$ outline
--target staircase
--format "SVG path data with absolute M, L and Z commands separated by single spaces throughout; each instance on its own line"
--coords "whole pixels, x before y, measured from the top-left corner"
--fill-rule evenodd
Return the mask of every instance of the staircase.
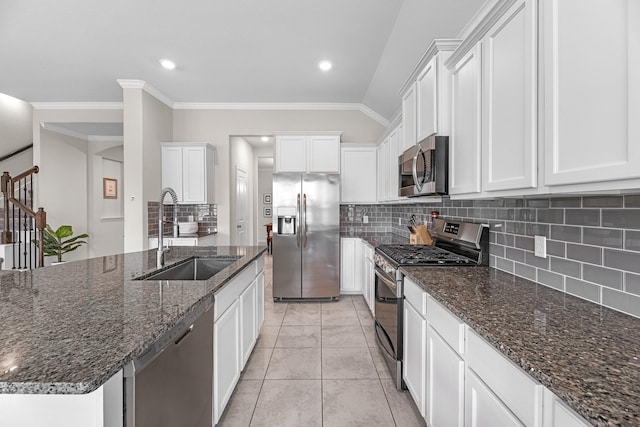
M 43 208 L 33 211 L 33 175 L 40 171 L 36 165 L 26 171 L 14 177 L 10 176 L 8 172 L 4 172 L 1 178 L 0 187 L 2 194 L 0 213 L 0 227 L 1 233 L 0 258 L 4 258 L 5 262 L 4 269 L 30 269 L 44 266 L 43 237 L 46 224 L 46 214 Z

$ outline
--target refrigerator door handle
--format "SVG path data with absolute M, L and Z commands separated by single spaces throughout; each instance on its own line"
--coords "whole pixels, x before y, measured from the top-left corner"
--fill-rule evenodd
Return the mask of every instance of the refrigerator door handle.
M 300 233 L 300 222 L 301 216 L 300 201 L 301 196 L 299 192 L 297 195 L 297 199 L 296 220 L 296 231 L 295 229 L 296 237 L 296 247 L 300 247 L 301 238 Z
M 307 244 L 307 197 L 306 192 L 303 196 L 303 218 L 304 216 L 303 223 L 304 227 L 303 230 L 304 234 L 303 247 L 306 248 Z

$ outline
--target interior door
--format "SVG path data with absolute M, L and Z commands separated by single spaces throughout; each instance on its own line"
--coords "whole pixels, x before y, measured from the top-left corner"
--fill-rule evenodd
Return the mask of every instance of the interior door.
M 237 166 L 236 171 L 236 245 L 241 246 L 246 245 L 246 227 L 247 223 L 246 219 L 247 205 L 247 172 Z

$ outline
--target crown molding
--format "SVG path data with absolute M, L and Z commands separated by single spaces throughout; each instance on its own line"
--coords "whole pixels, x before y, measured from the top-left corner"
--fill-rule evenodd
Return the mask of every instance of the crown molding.
M 171 108 L 174 108 L 175 102 L 161 91 L 147 82 L 142 80 L 132 79 L 117 79 L 118 84 L 124 89 L 141 89 L 145 91 L 149 94 L 165 104 L 166 105 Z
M 123 136 L 115 136 L 93 135 L 88 135 L 87 140 L 90 142 L 122 142 L 124 141 Z
M 387 119 L 370 108 L 360 103 L 211 103 L 189 102 L 176 102 L 172 105 L 174 109 L 183 110 L 191 109 L 200 110 L 283 110 L 302 111 L 309 110 L 332 111 L 359 111 L 386 127 L 389 123 Z
M 411 84 L 415 81 L 418 75 L 427 64 L 437 53 L 447 51 L 451 52 L 456 50 L 463 41 L 459 39 L 434 39 L 430 44 L 415 66 L 414 67 L 412 72 L 396 94 L 402 95 L 408 87 Z
M 89 139 L 88 135 L 58 126 L 54 124 L 42 122 L 40 124 L 41 128 L 46 130 L 78 139 L 85 140 L 83 141 L 88 141 Z
M 123 110 L 123 102 L 32 102 L 31 104 L 34 109 L 39 110 L 110 110 Z
M 476 15 L 473 19 L 479 19 L 475 27 L 445 62 L 445 66 L 450 70 L 484 37 L 491 28 L 506 12 L 517 0 L 499 0 L 486 12 L 483 7 L 481 10 L 485 15 L 481 17 Z

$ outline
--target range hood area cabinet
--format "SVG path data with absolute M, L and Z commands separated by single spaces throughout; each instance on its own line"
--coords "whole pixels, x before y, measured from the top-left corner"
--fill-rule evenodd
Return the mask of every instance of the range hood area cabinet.
M 342 132 L 315 132 L 311 133 L 301 132 L 275 132 L 275 173 L 329 173 L 340 174 L 340 140 Z
M 214 197 L 214 148 L 206 143 L 162 143 L 162 188 L 169 187 L 174 189 L 178 197 L 178 202 L 184 204 L 211 204 L 215 202 Z
M 399 152 L 402 153 L 424 139 L 434 134 L 449 136 L 450 130 L 451 75 L 443 65 L 460 43 L 458 39 L 436 39 L 431 44 L 406 82 L 401 89 L 402 97 L 402 121 L 403 133 L 400 138 Z

